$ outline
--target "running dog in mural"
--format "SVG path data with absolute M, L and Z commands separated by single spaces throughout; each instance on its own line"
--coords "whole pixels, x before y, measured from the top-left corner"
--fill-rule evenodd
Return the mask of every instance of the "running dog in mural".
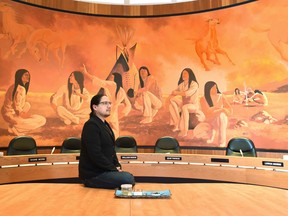
M 18 52 L 17 57 L 19 58 L 26 52 L 27 48 L 26 46 L 27 40 L 33 30 L 33 27 L 29 25 L 19 23 L 16 18 L 16 13 L 13 9 L 12 7 L 5 3 L 0 3 L 0 11 L 2 14 L 2 22 L 3 26 L 0 33 L 0 39 L 6 37 L 12 42 L 12 43 L 9 49 L 4 56 L 4 58 L 8 58 L 10 55 L 14 55 Z
M 220 48 L 217 35 L 216 26 L 220 23 L 219 19 L 210 19 L 207 21 L 209 29 L 207 35 L 202 38 L 196 41 L 195 45 L 195 49 L 198 56 L 199 56 L 200 60 L 206 71 L 209 71 L 210 69 L 206 63 L 204 59 L 203 54 L 206 54 L 206 59 L 214 63 L 219 65 L 221 64 L 218 58 L 217 54 L 221 54 L 227 57 L 228 60 L 234 65 L 234 64 L 228 55 L 227 52 Z M 212 55 L 214 55 L 214 59 L 211 58 Z

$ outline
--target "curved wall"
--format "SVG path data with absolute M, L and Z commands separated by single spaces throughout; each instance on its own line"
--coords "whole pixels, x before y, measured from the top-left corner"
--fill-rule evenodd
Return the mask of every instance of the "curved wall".
M 287 151 L 287 116 L 285 100 L 287 93 L 285 86 L 287 82 L 286 50 L 277 49 L 275 42 L 285 39 L 286 14 L 287 2 L 280 0 L 275 3 L 271 0 L 253 1 L 201 1 L 168 5 L 146 6 L 117 6 L 92 4 L 67 0 L 63 1 L 13 1 L 3 0 L 0 4 L 0 40 L 1 44 L 0 51 L 0 102 L 2 106 L 7 88 L 13 84 L 15 71 L 21 68 L 28 68 L 31 74 L 31 82 L 27 96 L 27 100 L 31 105 L 30 113 L 46 117 L 46 124 L 41 128 L 25 134 L 35 137 L 39 146 L 50 148 L 61 145 L 63 139 L 69 136 L 80 136 L 82 124 L 67 124 L 61 120 L 50 106 L 50 98 L 62 85 L 66 84 L 70 73 L 85 64 L 89 72 L 102 79 L 106 79 L 117 58 L 117 47 L 122 46 L 121 29 L 134 34 L 127 48 L 131 49 L 137 43 L 134 62 L 136 70 L 143 65 L 148 67 L 162 89 L 164 100 L 177 86 L 177 82 L 183 68 L 191 67 L 196 75 L 199 85 L 199 97 L 203 96 L 204 84 L 209 80 L 215 81 L 231 103 L 234 112 L 229 118 L 227 133 L 227 141 L 234 136 L 246 136 L 254 141 L 257 149 Z M 186 137 L 180 136 L 179 132 L 174 132 L 168 122 L 169 110 L 164 104 L 163 109 L 159 110 L 153 122 L 149 124 L 139 124 L 143 117 L 139 111 L 132 109 L 128 116 L 119 119 L 121 135 L 133 135 L 145 152 L 150 152 L 158 137 L 169 135 L 177 138 L 186 153 L 217 152 L 225 150 L 215 138 L 213 143 L 207 143 L 210 128 L 207 124 L 190 131 Z M 211 17 L 216 18 L 214 24 L 216 34 L 211 34 L 215 40 L 213 46 L 219 45 L 217 52 L 219 62 L 206 61 L 208 68 L 204 67 L 196 51 L 196 40 L 202 41 L 207 39 L 208 21 Z M 269 100 L 269 106 L 259 106 L 234 103 L 233 93 L 236 86 L 245 92 L 248 87 L 265 91 Z M 14 136 L 8 122 L 0 115 L 0 147 L 5 148 Z M 97 89 L 86 76 L 85 86 L 91 94 L 97 93 Z M 15 40 L 22 35 L 21 41 Z M 13 40 L 17 42 L 14 46 Z

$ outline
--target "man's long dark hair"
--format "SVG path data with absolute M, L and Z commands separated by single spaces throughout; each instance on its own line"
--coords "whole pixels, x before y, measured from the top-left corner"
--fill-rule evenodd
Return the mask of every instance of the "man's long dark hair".
M 98 94 L 94 96 L 93 96 L 90 103 L 90 107 L 91 111 L 90 116 L 91 118 L 94 114 L 93 105 L 99 105 L 102 97 L 107 95 L 103 94 Z

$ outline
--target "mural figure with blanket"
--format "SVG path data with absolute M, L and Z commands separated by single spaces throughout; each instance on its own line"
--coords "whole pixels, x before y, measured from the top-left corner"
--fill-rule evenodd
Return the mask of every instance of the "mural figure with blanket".
M 82 121 L 86 121 L 89 117 L 90 110 L 89 105 L 90 99 L 90 95 L 88 91 L 84 85 L 84 76 L 82 72 L 78 71 L 73 71 L 69 76 L 67 84 L 62 86 L 52 95 L 50 99 L 52 108 L 54 109 L 61 120 L 67 125 L 74 124 L 78 125 Z
M 185 68 L 181 73 L 178 83 L 178 87 L 168 96 L 167 101 L 169 105 L 170 121 L 170 125 L 174 125 L 173 131 L 180 131 L 179 136 L 185 137 L 188 133 L 189 127 L 189 122 L 190 112 L 195 114 L 194 118 L 198 118 L 200 122 L 203 121 L 204 116 L 200 109 L 198 95 L 199 85 L 197 81 L 196 77 L 193 71 L 189 68 Z
M 206 119 L 205 121 L 212 127 L 211 133 L 211 137 L 207 141 L 207 143 L 213 143 L 217 132 L 218 136 L 218 140 L 217 144 L 221 147 L 225 147 L 227 143 L 226 140 L 226 135 L 228 123 L 228 116 L 232 115 L 233 110 L 225 95 L 221 93 L 219 89 L 217 84 L 213 81 L 209 81 L 205 83 L 204 90 L 204 96 L 200 100 L 202 111 L 204 112 Z
M 28 102 L 26 100 L 30 84 L 30 74 L 28 70 L 24 69 L 20 69 L 16 71 L 14 84 L 10 86 L 6 92 L 4 102 L 1 111 L 3 118 L 8 124 L 8 132 L 16 136 L 25 135 L 43 126 L 46 122 L 46 118 L 40 115 L 33 114 L 29 114 L 29 110 L 31 109 L 31 104 Z

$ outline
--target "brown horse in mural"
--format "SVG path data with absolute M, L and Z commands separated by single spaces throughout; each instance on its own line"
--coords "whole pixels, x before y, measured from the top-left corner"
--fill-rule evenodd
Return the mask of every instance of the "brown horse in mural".
M 3 38 L 7 37 L 8 39 L 12 41 L 12 43 L 9 49 L 4 56 L 4 58 L 8 58 L 11 55 L 15 55 L 18 50 L 16 49 L 19 49 L 18 55 L 17 57 L 19 58 L 25 53 L 27 48 L 26 46 L 27 40 L 33 30 L 33 27 L 29 25 L 25 24 L 18 23 L 16 19 L 16 13 L 13 9 L 12 7 L 5 3 L 0 3 L 0 11 L 2 14 L 2 19 L 3 27 L 0 34 L 0 39 Z
M 43 29 L 38 29 L 34 31 L 31 35 L 28 40 L 27 46 L 30 53 L 35 59 L 35 60 L 39 62 L 43 59 L 48 62 L 49 60 L 49 54 L 52 53 L 62 68 L 64 64 L 65 54 L 67 44 L 60 34 L 47 28 L 41 28 Z M 40 51 L 41 47 L 43 52 L 41 53 Z
M 206 59 L 216 64 L 220 65 L 220 62 L 218 58 L 217 54 L 221 54 L 226 56 L 230 62 L 234 65 L 234 64 L 228 55 L 224 50 L 220 48 L 217 35 L 216 26 L 220 23 L 219 19 L 210 19 L 207 21 L 209 29 L 207 34 L 202 38 L 196 41 L 195 45 L 195 49 L 198 56 L 199 56 L 200 60 L 206 71 L 210 70 L 206 63 L 204 59 L 203 54 L 206 54 Z M 212 55 L 214 55 L 214 59 L 211 58 Z

